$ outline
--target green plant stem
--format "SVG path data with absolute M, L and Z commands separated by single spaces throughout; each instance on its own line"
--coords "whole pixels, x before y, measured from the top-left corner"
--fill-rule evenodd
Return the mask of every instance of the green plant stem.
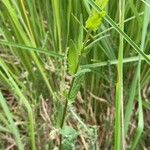
M 116 150 L 120 150 L 120 148 L 124 150 L 125 150 L 124 133 L 124 123 L 123 106 L 123 48 L 124 46 L 123 37 L 120 33 L 119 46 L 118 63 L 117 67 L 118 73 L 118 78 L 116 88 L 116 104 L 115 127 L 115 140 L 114 149 Z M 125 1 L 123 0 L 119 0 L 119 12 L 120 10 L 119 17 L 119 22 L 120 28 L 123 33 L 124 29 L 124 13 Z M 122 145 L 120 144 L 122 143 Z M 122 139 L 122 142 L 121 141 Z
M 65 104 L 63 112 L 62 119 L 60 127 L 62 129 L 64 125 L 66 115 L 68 106 L 68 98 L 66 98 Z M 60 133 L 60 143 L 59 150 L 62 150 L 62 136 Z M 71 87 L 73 85 L 74 77 L 71 83 Z M 71 89 L 70 87 L 68 95 L 70 93 Z
M 68 98 L 71 92 L 74 82 L 76 77 L 74 76 L 71 82 L 71 83 L 67 96 L 65 103 L 64 110 L 63 111 L 62 120 L 60 126 L 61 130 L 63 128 L 64 124 L 67 111 L 68 105 L 68 101 L 69 99 Z M 84 49 L 88 40 L 90 36 L 90 31 L 88 31 L 84 41 L 84 43 L 83 47 L 81 51 L 81 55 L 79 57 L 78 65 L 77 65 L 75 73 L 77 73 L 78 70 L 80 65 L 82 54 L 84 51 Z M 59 149 L 61 150 L 62 148 L 62 135 L 60 135 L 60 145 Z
M 62 120 L 60 126 L 61 130 L 63 128 L 65 120 L 66 114 L 67 114 L 68 102 L 69 99 L 68 98 L 70 94 L 72 88 L 75 78 L 74 76 L 71 82 L 71 83 L 67 96 L 65 103 L 65 105 L 63 111 Z M 59 150 L 62 150 L 62 135 L 60 135 L 60 143 Z M 79 67 L 79 63 L 78 62 L 78 67 L 76 69 L 76 73 Z

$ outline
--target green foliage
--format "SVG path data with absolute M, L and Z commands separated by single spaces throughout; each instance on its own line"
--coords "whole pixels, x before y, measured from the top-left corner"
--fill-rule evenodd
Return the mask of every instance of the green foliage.
M 79 51 L 76 46 L 74 42 L 71 40 L 70 45 L 68 52 L 67 58 L 68 68 L 68 72 L 72 75 L 76 73 L 79 61 Z
M 70 90 L 68 97 L 68 101 L 71 103 L 73 103 L 79 90 L 80 90 L 81 85 L 84 79 L 84 75 L 80 75 L 76 77 L 75 78 L 73 82 L 73 84 Z
M 80 89 L 82 82 L 83 84 L 85 73 L 90 72 L 90 69 L 83 69 L 81 70 L 80 70 L 75 74 L 71 88 L 68 94 L 68 99 L 69 103 L 73 103 L 76 97 L 78 92 Z
M 96 31 L 98 30 L 103 21 L 104 16 L 105 18 L 106 13 L 107 12 L 103 11 L 99 13 L 94 12 L 88 19 L 86 22 L 86 28 L 87 28 L 95 32 Z
M 86 23 L 85 27 L 89 29 L 90 30 L 94 31 L 94 32 L 98 30 L 101 25 L 103 21 L 104 16 L 105 18 L 106 12 L 104 10 L 108 2 L 108 0 L 101 0 L 103 1 L 99 0 L 96 0 L 95 3 L 103 10 L 100 12 L 98 12 L 93 9 L 92 10 L 92 14 L 91 14 L 86 22 Z
M 149 100 L 150 66 L 150 52 L 149 54 L 150 40 L 149 24 L 150 18 L 150 0 L 144 0 L 139 1 L 129 0 L 119 0 L 118 3 L 113 0 L 108 4 L 108 0 L 24 0 L 0 0 L 0 89 L 0 149 L 29 149 L 33 150 L 40 149 L 60 149 L 65 150 L 80 149 L 121 149 L 121 146 L 131 149 L 148 149 L 149 128 L 148 123 Z M 113 132 L 115 123 L 116 123 L 115 132 Z M 62 128 L 59 133 L 58 127 Z M 58 130 L 53 132 L 53 128 Z M 67 58 L 63 56 L 67 54 Z M 115 140 L 115 148 L 113 147 Z
M 75 142 L 77 138 L 78 134 L 76 130 L 68 126 L 64 126 L 60 131 L 60 135 L 61 134 L 63 138 L 62 145 L 62 149 L 65 150 L 75 150 Z

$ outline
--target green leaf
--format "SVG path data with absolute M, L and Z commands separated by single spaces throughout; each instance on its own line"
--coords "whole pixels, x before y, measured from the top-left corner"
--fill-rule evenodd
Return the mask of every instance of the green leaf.
M 73 103 L 79 90 L 80 90 L 81 84 L 82 83 L 84 79 L 84 75 L 82 74 L 80 75 L 76 77 L 75 77 L 72 87 L 68 96 L 68 101 L 71 103 Z
M 70 47 L 68 51 L 67 59 L 68 65 L 68 71 L 71 75 L 75 74 L 77 69 L 79 57 L 79 54 L 76 47 L 75 43 L 72 41 L 71 42 Z
M 103 11 L 103 9 L 105 9 L 106 6 L 108 2 L 108 0 L 100 0 L 102 1 L 98 0 L 95 0 L 95 2 L 102 10 L 102 11 L 100 12 L 98 12 L 94 10 L 92 10 L 92 16 L 91 14 L 86 22 L 86 26 L 85 24 L 86 28 L 87 28 L 95 32 L 97 29 L 98 31 L 98 29 L 102 23 L 103 21 L 104 16 L 105 18 L 106 13 L 107 12 Z
M 81 70 L 80 70 L 75 74 L 73 83 L 70 91 L 68 95 L 68 101 L 71 103 L 73 103 L 76 97 L 79 90 L 80 90 L 81 84 L 83 82 L 85 73 L 92 71 L 89 69 L 83 69 Z
M 40 48 L 36 48 L 28 46 L 27 46 L 23 44 L 12 42 L 11 42 L 4 40 L 0 40 L 0 44 L 8 46 L 11 46 L 17 48 L 21 48 L 19 49 L 24 51 L 25 50 L 32 52 L 35 52 L 43 54 L 54 57 L 60 58 L 64 58 L 64 56 L 55 52 L 47 50 L 47 49 Z
M 86 73 L 91 71 L 92 70 L 88 69 L 84 68 L 86 69 L 82 69 L 77 72 L 74 76 L 75 77 L 80 76 Z
M 97 29 L 98 31 L 98 29 L 102 23 L 103 21 L 104 16 L 105 18 L 106 13 L 107 12 L 103 11 L 99 13 L 96 13 L 96 12 L 91 15 L 86 22 L 86 28 L 87 28 L 95 32 Z

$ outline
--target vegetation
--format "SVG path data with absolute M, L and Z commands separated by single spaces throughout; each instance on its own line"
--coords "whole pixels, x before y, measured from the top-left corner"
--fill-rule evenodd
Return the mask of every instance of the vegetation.
M 0 103 L 0 149 L 17 149 L 22 150 L 26 149 L 39 150 L 66 150 L 81 149 L 90 150 L 109 149 L 122 150 L 129 149 L 133 150 L 150 149 L 150 121 L 149 117 L 150 105 L 150 55 L 149 51 L 150 43 L 150 0 L 141 0 L 137 1 L 131 0 L 48 0 L 1 0 L 0 3 Z

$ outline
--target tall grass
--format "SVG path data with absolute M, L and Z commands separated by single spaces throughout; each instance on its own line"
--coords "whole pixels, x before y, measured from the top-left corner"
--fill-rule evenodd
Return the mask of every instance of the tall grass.
M 40 149 L 58 149 L 62 150 L 77 149 L 95 150 L 104 149 L 148 149 L 149 145 L 149 118 L 148 114 L 150 109 L 149 98 L 150 100 L 150 74 L 150 55 L 149 51 L 150 41 L 149 22 L 150 24 L 150 4 L 149 0 L 143 0 L 136 2 L 132 0 L 114 0 L 110 1 L 104 0 L 47 0 L 43 1 L 37 0 L 1 0 L 0 5 L 0 95 L 0 149 Z

